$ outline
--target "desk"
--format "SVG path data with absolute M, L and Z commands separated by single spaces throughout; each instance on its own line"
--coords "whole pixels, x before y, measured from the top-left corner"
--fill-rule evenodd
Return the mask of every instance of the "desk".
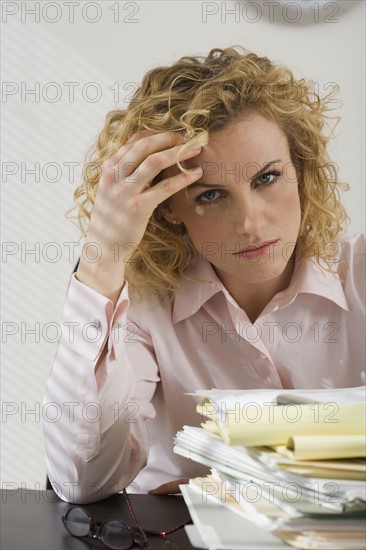
M 102 543 L 88 539 L 77 539 L 68 534 L 62 523 L 61 518 L 70 505 L 59 499 L 53 491 L 39 491 L 24 489 L 9 491 L 1 490 L 1 540 L 0 549 L 5 550 L 91 550 L 107 549 Z M 147 529 L 160 531 L 174 527 L 190 519 L 189 513 L 183 499 L 180 495 L 160 496 L 133 494 L 129 498 L 141 527 Z M 102 501 L 84 506 L 96 520 L 101 521 L 105 519 L 118 518 L 131 525 L 132 521 L 122 494 L 116 494 Z M 189 550 L 193 548 L 183 528 L 165 537 L 149 536 L 150 549 Z M 166 544 L 167 539 L 175 544 Z

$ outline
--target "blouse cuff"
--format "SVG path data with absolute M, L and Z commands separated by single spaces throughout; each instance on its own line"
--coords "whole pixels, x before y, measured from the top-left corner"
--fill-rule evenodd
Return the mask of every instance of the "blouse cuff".
M 127 311 L 129 305 L 128 290 L 128 283 L 126 281 L 114 308 L 112 301 L 78 280 L 73 272 L 71 277 L 64 309 L 61 340 L 64 345 L 72 350 L 76 353 L 88 359 L 93 362 L 97 360 L 103 349 L 113 324 Z

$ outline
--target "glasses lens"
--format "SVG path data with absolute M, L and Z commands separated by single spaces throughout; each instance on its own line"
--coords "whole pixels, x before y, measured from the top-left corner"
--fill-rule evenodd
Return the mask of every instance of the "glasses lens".
M 121 522 L 112 520 L 104 524 L 100 533 L 101 541 L 111 549 L 114 550 L 127 550 L 132 546 L 133 542 L 133 537 L 128 527 Z
M 89 518 L 86 512 L 83 509 L 75 507 L 77 508 L 71 508 L 66 515 L 65 520 L 65 525 L 71 534 L 77 537 L 83 537 L 88 535 L 90 530 L 90 525 Z

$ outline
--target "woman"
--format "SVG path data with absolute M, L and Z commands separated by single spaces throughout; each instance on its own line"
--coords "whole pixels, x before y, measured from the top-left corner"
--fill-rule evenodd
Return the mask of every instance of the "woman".
M 145 76 L 128 109 L 110 113 L 99 136 L 87 175 L 75 195 L 86 239 L 80 263 L 70 282 L 64 312 L 62 336 L 47 385 L 45 404 L 58 412 L 44 423 L 49 478 L 61 498 L 78 503 L 95 501 L 119 491 L 134 480 L 135 489 L 142 492 L 175 480 L 200 475 L 205 471 L 198 465 L 173 454 L 173 436 L 184 424 L 198 425 L 201 420 L 195 412 L 195 399 L 186 393 L 202 388 L 310 388 L 359 386 L 364 383 L 364 238 L 343 235 L 346 214 L 339 200 L 337 173 L 328 156 L 326 129 L 329 98 L 320 98 L 311 92 L 311 83 L 296 79 L 288 69 L 272 64 L 267 58 L 233 49 L 213 49 L 206 58 L 185 57 L 170 67 L 153 69 Z

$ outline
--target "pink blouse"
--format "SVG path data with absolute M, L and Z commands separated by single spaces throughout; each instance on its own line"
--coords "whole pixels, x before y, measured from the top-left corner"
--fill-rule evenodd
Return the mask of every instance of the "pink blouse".
M 146 300 L 135 306 L 129 305 L 128 284 L 124 287 L 115 308 L 111 301 L 80 282 L 72 275 L 64 308 L 62 334 L 47 385 L 43 411 L 47 467 L 49 477 L 57 493 L 64 500 L 81 503 L 93 502 L 119 491 L 133 481 L 133 490 L 144 492 L 172 479 L 202 475 L 206 469 L 173 453 L 173 437 L 185 425 L 199 425 L 202 419 L 194 410 L 198 399 L 187 394 L 197 389 L 314 388 L 348 387 L 365 385 L 365 236 L 357 235 L 339 242 L 339 261 L 334 265 L 336 274 L 324 270 L 309 258 L 297 261 L 289 288 L 275 295 L 253 324 L 219 280 L 210 263 L 199 256 L 186 273 L 208 282 L 193 282 L 184 279 L 172 305 L 166 306 Z M 94 367 L 107 341 L 108 355 L 94 376 Z

